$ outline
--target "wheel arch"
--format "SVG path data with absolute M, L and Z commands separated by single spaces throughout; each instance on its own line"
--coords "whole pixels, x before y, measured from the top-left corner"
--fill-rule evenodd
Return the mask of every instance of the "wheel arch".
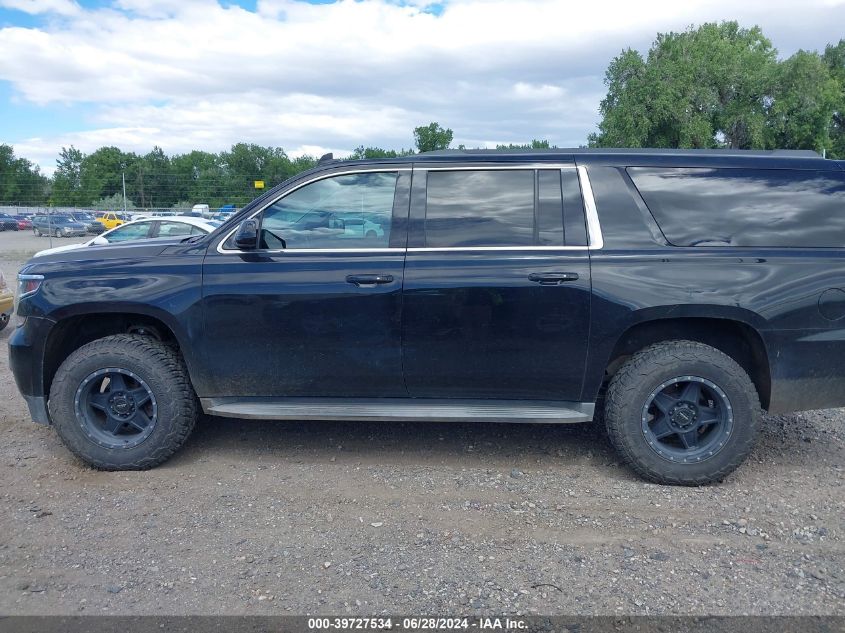
M 148 335 L 172 346 L 182 355 L 190 371 L 190 361 L 183 352 L 187 347 L 183 345 L 186 335 L 170 318 L 156 310 L 143 310 L 135 306 L 122 306 L 116 303 L 111 310 L 93 309 L 68 315 L 50 315 L 56 322 L 51 328 L 44 343 L 43 382 L 44 393 L 48 394 L 55 374 L 62 362 L 74 351 L 89 342 L 115 334 L 132 333 Z
M 641 319 L 629 325 L 617 338 L 605 361 L 603 386 L 609 381 L 623 363 L 634 353 L 654 343 L 670 340 L 689 340 L 699 342 L 720 350 L 735 360 L 749 375 L 758 393 L 762 407 L 767 410 L 771 401 L 771 367 L 765 341 L 756 326 L 744 320 L 719 316 L 675 316 L 663 315 L 658 317 Z

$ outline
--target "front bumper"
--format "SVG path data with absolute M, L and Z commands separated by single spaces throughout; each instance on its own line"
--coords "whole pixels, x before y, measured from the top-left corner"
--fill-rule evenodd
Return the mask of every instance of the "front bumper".
M 9 340 L 9 362 L 17 387 L 27 403 L 34 421 L 43 424 L 50 424 L 47 408 L 47 395 L 44 389 L 44 348 L 50 330 L 54 324 L 50 319 L 29 316 L 23 325 L 14 329 Z

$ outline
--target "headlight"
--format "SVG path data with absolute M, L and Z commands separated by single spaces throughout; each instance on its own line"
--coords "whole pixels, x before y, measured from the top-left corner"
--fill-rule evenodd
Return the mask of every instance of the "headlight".
M 16 295 L 16 303 L 23 299 L 36 293 L 42 284 L 44 277 L 43 275 L 33 274 L 18 274 L 18 283 Z

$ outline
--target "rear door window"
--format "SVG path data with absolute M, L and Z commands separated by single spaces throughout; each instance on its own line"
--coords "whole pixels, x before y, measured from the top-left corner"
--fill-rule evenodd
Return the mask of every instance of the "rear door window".
M 437 248 L 450 247 L 547 246 L 562 246 L 564 241 L 561 178 L 559 170 L 504 169 L 496 170 L 430 170 L 427 175 L 425 220 L 424 224 L 425 246 Z
M 720 168 L 661 168 L 631 167 L 627 171 L 668 241 L 675 246 L 805 247 L 845 247 L 845 173 L 808 170 L 759 170 Z

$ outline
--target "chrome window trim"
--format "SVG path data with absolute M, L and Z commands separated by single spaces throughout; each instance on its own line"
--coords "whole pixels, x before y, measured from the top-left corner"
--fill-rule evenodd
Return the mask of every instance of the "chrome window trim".
M 577 170 L 581 187 L 587 226 L 589 250 L 599 250 L 603 248 L 603 237 L 594 196 L 589 177 L 587 167 L 578 165 Z
M 455 246 L 451 247 L 409 247 L 407 252 L 431 252 L 454 251 L 585 251 L 590 249 L 586 246 Z
M 534 163 L 517 165 L 482 165 L 451 167 L 433 167 L 427 165 L 413 168 L 417 171 L 500 170 L 576 169 L 581 189 L 587 226 L 589 246 L 490 246 L 420 247 L 348 248 L 320 249 L 273 249 L 250 251 L 255 253 L 292 255 L 296 254 L 363 253 L 430 252 L 465 251 L 476 252 L 505 251 L 570 251 L 601 250 L 604 244 L 594 196 L 586 166 L 578 166 L 568 163 Z M 318 174 L 270 201 L 244 219 L 252 219 L 274 204 L 283 197 L 311 183 L 331 177 L 361 173 L 384 173 L 412 171 L 411 167 L 396 167 L 392 168 L 359 168 Z M 217 245 L 217 252 L 221 254 L 242 254 L 248 251 L 223 248 L 223 244 L 230 239 L 237 229 L 235 226 Z
M 382 248 L 362 248 L 358 249 L 354 248 L 330 249 L 268 249 L 249 251 L 226 249 L 222 251 L 225 254 L 237 253 L 242 254 L 253 253 L 258 254 L 279 255 L 292 256 L 297 253 L 310 254 L 343 253 L 355 254 L 362 253 L 387 253 L 400 254 L 407 250 L 403 247 L 384 247 Z
M 489 164 L 478 164 L 470 166 L 435 166 L 423 165 L 415 166 L 415 170 L 420 171 L 480 171 L 503 170 L 537 170 L 578 169 L 574 163 L 526 163 L 515 165 Z
M 244 219 L 252 219 L 284 197 L 305 186 L 314 182 L 336 176 L 349 175 L 363 173 L 397 173 L 407 171 L 412 171 L 412 167 L 394 167 L 388 168 L 384 167 L 374 168 L 353 168 L 346 170 L 322 172 L 286 191 L 263 205 Z M 223 246 L 237 230 L 237 225 L 219 241 L 216 249 L 219 254 L 243 254 L 249 252 L 262 254 L 297 253 L 374 252 L 382 252 L 405 251 L 403 247 L 383 248 L 374 248 L 370 249 L 364 248 L 320 249 L 272 249 L 249 251 L 224 248 Z

